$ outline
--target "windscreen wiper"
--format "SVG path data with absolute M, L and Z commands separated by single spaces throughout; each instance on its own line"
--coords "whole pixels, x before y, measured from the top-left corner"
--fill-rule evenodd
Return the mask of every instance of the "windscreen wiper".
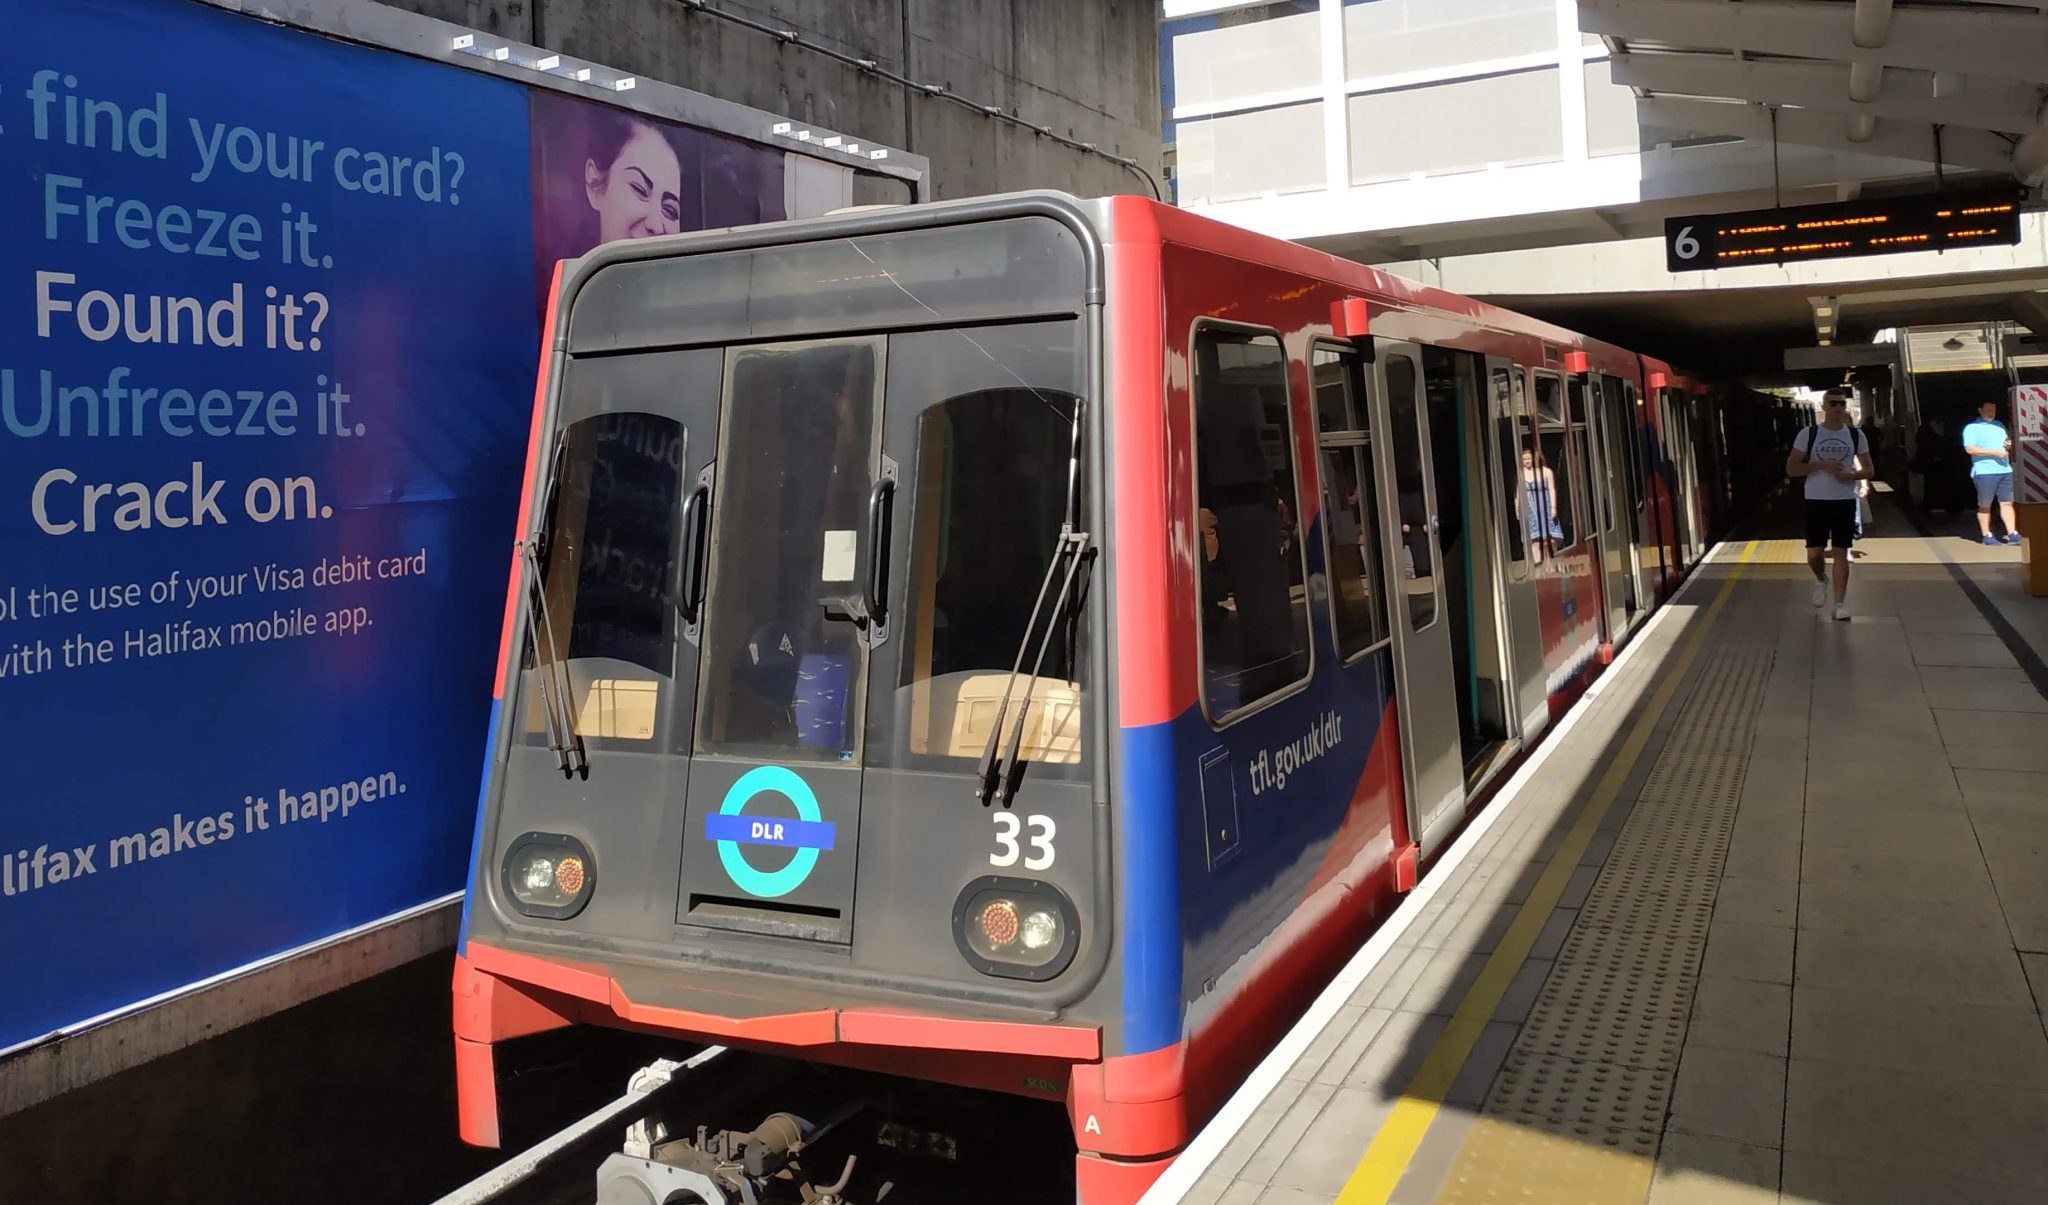
M 565 662 L 560 657 L 546 598 L 538 552 L 539 532 L 522 542 L 522 555 L 526 566 L 530 599 L 527 615 L 528 633 L 540 678 L 538 682 L 549 726 L 549 744 L 565 777 L 589 779 L 589 764 L 582 739 L 575 729 L 571 684 Z
M 1021 780 L 1022 766 L 1019 751 L 1037 680 L 1041 677 L 1044 661 L 1059 630 L 1082 565 L 1087 560 L 1092 536 L 1063 524 L 1045 579 L 998 706 L 998 710 L 981 765 L 977 795 L 986 806 L 996 802 L 1007 809 Z M 1009 704 L 1026 656 L 1032 659 L 1032 668 L 1010 730 L 1010 738 L 1000 762 L 997 757 Z M 1064 562 L 1065 568 L 1059 594 L 1033 649 L 1033 635 L 1048 589 Z
M 1071 591 L 1090 546 L 1091 535 L 1081 529 L 1080 500 L 1084 403 L 1077 397 L 1070 419 L 1069 474 L 1065 498 L 1065 517 L 1005 687 L 979 769 L 977 796 L 986 807 L 997 801 L 1007 808 L 1021 778 L 1020 746 L 1033 692 L 1054 635 L 1066 610 Z M 1018 675 L 1028 656 L 1034 665 L 1004 756 L 998 759 L 1006 717 Z M 1064 561 L 1066 569 L 1055 605 L 1033 654 L 1033 634 L 1051 586 Z

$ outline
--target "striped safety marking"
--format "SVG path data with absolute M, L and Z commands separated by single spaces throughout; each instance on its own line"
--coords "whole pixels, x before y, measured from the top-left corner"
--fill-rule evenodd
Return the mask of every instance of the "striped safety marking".
M 2021 488 L 2016 500 L 2029 503 L 2048 502 L 2048 438 L 2036 438 L 2020 441 Z
M 2015 501 L 2048 504 L 2048 387 L 2028 385 L 2015 387 L 2012 391 L 2015 413 L 2015 457 L 2019 475 Z

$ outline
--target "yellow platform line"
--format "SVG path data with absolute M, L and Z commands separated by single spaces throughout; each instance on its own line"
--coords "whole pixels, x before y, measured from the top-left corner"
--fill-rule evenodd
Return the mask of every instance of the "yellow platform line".
M 1758 550 L 1759 541 L 1751 540 L 1681 649 L 1675 665 L 1660 674 L 1660 684 L 1646 707 L 1640 710 L 1619 751 L 1486 963 L 1336 1198 L 1335 1205 L 1384 1205 L 1413 1159 L 1450 1088 L 1562 896 L 1591 839 L 1624 786 L 1703 645 L 1707 635 Z

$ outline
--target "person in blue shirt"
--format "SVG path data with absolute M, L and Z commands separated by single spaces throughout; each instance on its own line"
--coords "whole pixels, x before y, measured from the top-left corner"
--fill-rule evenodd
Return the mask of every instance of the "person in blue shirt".
M 1979 418 L 1966 426 L 1962 434 L 1964 449 L 1971 459 L 1971 478 L 1977 494 L 1977 515 L 1982 544 L 1995 545 L 2001 543 L 1991 534 L 1991 505 L 1995 499 L 2000 505 L 2006 545 L 2021 543 L 2016 530 L 2011 459 L 2012 446 L 2009 432 L 1997 419 L 1997 402 L 1988 399 L 1980 405 Z

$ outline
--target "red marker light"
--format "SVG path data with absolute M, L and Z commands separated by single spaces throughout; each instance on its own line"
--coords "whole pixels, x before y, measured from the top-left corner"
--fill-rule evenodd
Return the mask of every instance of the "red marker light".
M 585 871 L 581 860 L 573 856 L 562 858 L 556 867 L 555 874 L 556 884 L 564 895 L 573 897 L 581 891 L 585 878 Z
M 1017 939 L 1021 927 L 1016 906 L 1010 900 L 996 900 L 987 905 L 982 911 L 979 923 L 985 937 L 994 948 L 1000 949 L 1008 946 Z

